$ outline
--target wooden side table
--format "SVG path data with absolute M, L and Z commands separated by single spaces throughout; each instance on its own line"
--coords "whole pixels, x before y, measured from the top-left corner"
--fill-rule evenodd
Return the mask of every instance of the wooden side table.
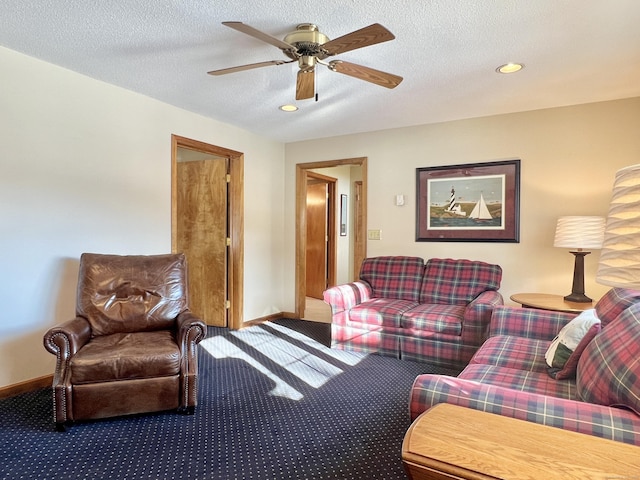
M 406 433 L 402 448 L 403 464 L 411 480 L 495 479 L 637 479 L 640 471 L 640 447 L 588 435 L 546 426 L 449 404 L 437 404 L 417 418 Z
M 524 307 L 541 309 L 554 311 L 574 313 L 579 313 L 583 311 L 594 307 L 593 302 L 585 303 L 573 302 L 565 301 L 562 295 L 558 295 L 541 293 L 517 293 L 510 296 L 511 300 L 522 305 Z

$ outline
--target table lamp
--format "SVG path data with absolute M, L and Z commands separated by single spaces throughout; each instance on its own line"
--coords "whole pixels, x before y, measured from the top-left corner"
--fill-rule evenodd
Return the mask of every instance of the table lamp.
M 619 170 L 616 174 L 613 187 L 612 197 L 606 223 L 603 245 L 596 277 L 596 281 L 601 284 L 617 287 L 640 289 L 640 163 Z
M 573 283 L 571 293 L 563 298 L 567 301 L 585 303 L 592 302 L 592 299 L 585 295 L 584 284 L 584 257 L 591 252 L 584 249 L 601 249 L 603 242 L 605 224 L 605 218 L 597 216 L 564 216 L 558 218 L 555 235 L 554 243 L 554 247 L 569 248 L 571 253 L 575 256 L 574 266 Z

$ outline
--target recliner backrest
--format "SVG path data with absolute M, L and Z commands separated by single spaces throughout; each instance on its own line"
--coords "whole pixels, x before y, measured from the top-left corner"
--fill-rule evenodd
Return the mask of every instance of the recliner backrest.
M 86 318 L 91 325 L 92 337 L 109 334 L 159 330 L 173 327 L 176 317 L 187 308 L 187 283 L 186 260 L 184 254 L 146 255 L 112 255 L 85 253 L 81 255 L 78 281 L 76 314 Z

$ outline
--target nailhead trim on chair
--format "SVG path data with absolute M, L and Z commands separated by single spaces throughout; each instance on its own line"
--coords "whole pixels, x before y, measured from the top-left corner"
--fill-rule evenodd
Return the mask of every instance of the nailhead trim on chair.
M 62 362 L 61 354 L 61 350 L 53 340 L 56 337 L 61 337 L 66 345 L 66 351 L 70 353 L 70 345 L 67 336 L 61 333 L 56 333 L 50 337 L 48 343 L 49 347 L 56 352 L 56 371 L 57 373 Z M 57 423 L 62 423 L 67 421 L 66 414 L 67 409 L 66 394 L 63 388 L 62 399 L 62 405 L 64 413 L 64 418 L 63 422 L 58 422 L 57 413 L 58 410 L 56 402 L 56 390 L 55 386 L 52 390 L 54 410 L 53 408 L 54 422 Z M 65 363 L 68 362 L 68 356 L 64 359 Z M 67 370 L 68 366 L 67 364 L 65 370 Z

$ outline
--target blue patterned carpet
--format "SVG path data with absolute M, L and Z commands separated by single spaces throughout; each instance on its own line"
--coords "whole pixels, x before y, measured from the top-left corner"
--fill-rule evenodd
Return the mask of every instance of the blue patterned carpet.
M 210 327 L 207 337 L 199 346 L 199 403 L 194 416 L 185 416 L 172 412 L 126 417 L 76 424 L 64 433 L 55 432 L 52 420 L 51 391 L 47 389 L 21 395 L 0 401 L 0 479 L 6 479 L 313 479 L 350 479 L 385 480 L 406 478 L 400 456 L 403 435 L 409 426 L 408 395 L 415 376 L 424 372 L 456 374 L 443 368 L 377 356 L 328 349 L 328 325 L 296 320 L 280 320 L 236 331 Z

